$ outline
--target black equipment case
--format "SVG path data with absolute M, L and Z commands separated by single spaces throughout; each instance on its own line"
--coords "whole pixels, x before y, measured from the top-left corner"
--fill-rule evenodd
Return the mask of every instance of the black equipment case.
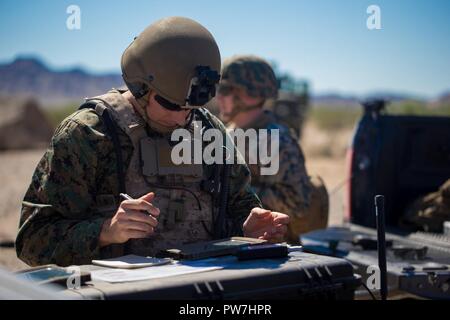
M 134 282 L 116 283 L 111 283 L 99 281 L 88 281 L 79 289 L 64 289 L 64 294 L 75 298 L 92 299 L 122 299 L 181 300 L 200 299 L 204 300 L 241 299 L 316 299 L 349 300 L 353 299 L 355 290 L 360 284 L 360 278 L 353 273 L 352 265 L 344 259 L 323 256 L 301 252 L 291 252 L 287 258 L 277 259 L 265 259 L 246 261 L 238 261 L 235 257 L 227 256 L 218 259 L 228 259 L 229 263 L 223 269 Z M 81 272 L 102 269 L 102 267 L 90 265 L 81 266 Z

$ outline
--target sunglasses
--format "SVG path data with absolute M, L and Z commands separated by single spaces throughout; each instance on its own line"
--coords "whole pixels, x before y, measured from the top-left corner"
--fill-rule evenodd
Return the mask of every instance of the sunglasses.
M 172 103 L 161 96 L 160 95 L 156 95 L 155 98 L 156 101 L 164 108 L 170 111 L 176 111 L 176 112 L 189 110 L 189 108 L 183 108 L 180 106 L 176 104 Z

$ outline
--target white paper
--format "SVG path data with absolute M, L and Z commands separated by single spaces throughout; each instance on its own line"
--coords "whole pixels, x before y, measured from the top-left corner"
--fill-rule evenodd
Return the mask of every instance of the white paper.
M 100 260 L 92 260 L 92 264 L 111 268 L 130 269 L 142 268 L 170 263 L 172 260 L 168 258 L 158 259 L 160 258 L 138 256 L 136 255 L 126 255 L 120 257 L 108 259 Z
M 187 265 L 179 263 L 175 263 L 166 265 L 150 267 L 132 270 L 119 269 L 96 270 L 91 272 L 91 277 L 93 281 L 104 281 L 113 283 L 124 282 L 138 281 L 159 278 L 181 275 L 215 270 L 223 268 L 222 266 L 198 266 L 195 264 L 191 265 Z

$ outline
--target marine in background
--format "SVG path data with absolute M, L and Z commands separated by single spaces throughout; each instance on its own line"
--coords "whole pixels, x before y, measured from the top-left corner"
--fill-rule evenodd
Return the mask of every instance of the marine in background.
M 407 207 L 406 212 L 402 220 L 403 225 L 409 227 L 422 230 L 427 232 L 442 233 L 444 222 L 450 221 L 450 178 L 445 183 L 441 185 L 437 191 L 428 194 L 417 199 Z
M 227 123 L 227 129 L 239 128 L 244 129 L 279 129 L 279 172 L 274 175 L 260 175 L 261 164 L 248 164 L 251 171 L 251 184 L 252 188 L 261 200 L 264 207 L 286 213 L 291 217 L 288 227 L 287 242 L 298 243 L 299 235 L 312 230 L 326 227 L 328 220 L 328 194 L 322 179 L 318 177 L 309 177 L 305 165 L 305 158 L 294 131 L 279 122 L 271 111 L 263 109 L 264 104 L 277 97 L 278 90 L 277 79 L 271 66 L 264 60 L 255 56 L 234 56 L 224 62 L 222 68 L 222 75 L 219 86 L 216 102 L 219 107 L 221 120 Z M 249 144 L 247 143 L 244 157 L 248 163 L 250 153 L 257 150 L 249 150 Z M 270 144 L 270 135 L 267 136 Z

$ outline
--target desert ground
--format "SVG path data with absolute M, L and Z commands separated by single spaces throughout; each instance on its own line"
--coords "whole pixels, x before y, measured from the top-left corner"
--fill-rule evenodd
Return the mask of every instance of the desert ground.
M 304 128 L 301 145 L 305 154 L 307 169 L 310 175 L 320 175 L 324 180 L 330 194 L 330 208 L 329 225 L 341 224 L 343 217 L 343 206 L 344 188 L 339 188 L 345 178 L 345 152 L 351 136 L 351 129 L 342 129 L 332 132 L 319 129 L 315 124 L 309 121 Z M 0 202 L 0 240 L 3 244 L 14 241 L 17 231 L 22 198 L 29 184 L 35 167 L 45 151 L 44 149 L 33 149 L 35 150 L 11 151 L 0 152 L 0 179 L 1 183 Z M 14 248 L 6 247 L 0 247 L 0 267 L 13 271 L 24 269 L 28 266 L 17 258 Z

